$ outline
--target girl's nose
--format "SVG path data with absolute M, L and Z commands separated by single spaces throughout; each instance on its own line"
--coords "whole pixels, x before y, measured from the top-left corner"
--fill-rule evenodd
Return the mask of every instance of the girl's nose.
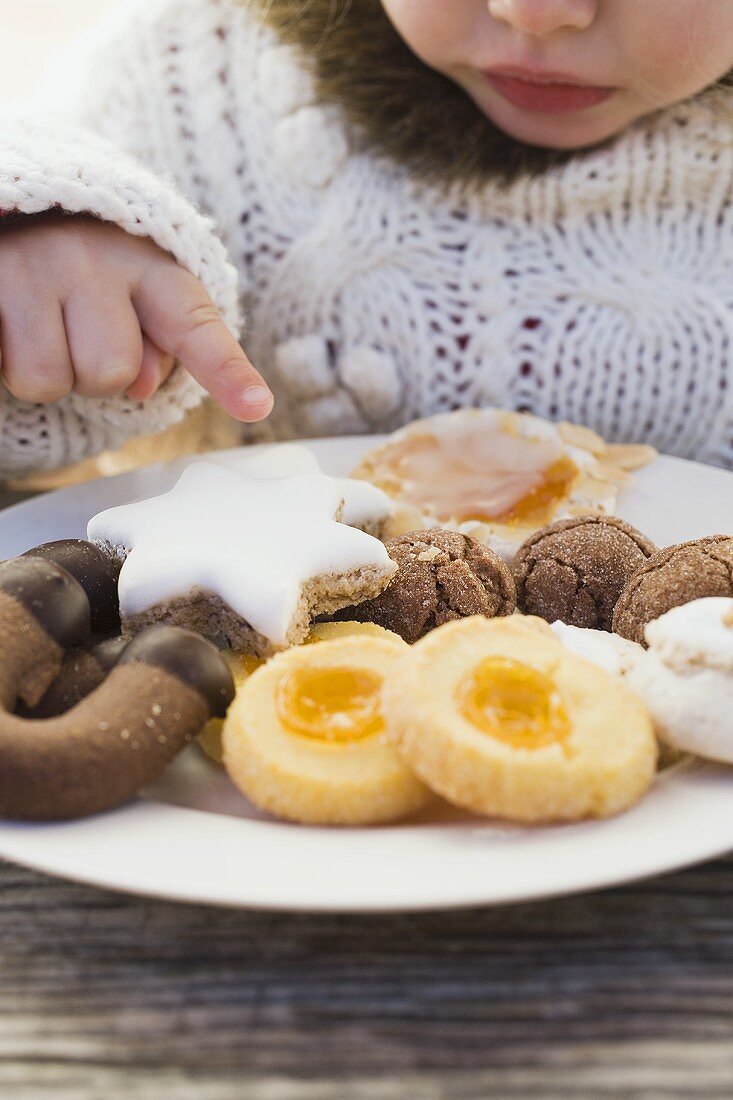
M 584 30 L 591 26 L 595 19 L 599 0 L 488 0 L 488 11 L 494 18 L 527 35 L 542 36 L 557 30 L 566 28 Z

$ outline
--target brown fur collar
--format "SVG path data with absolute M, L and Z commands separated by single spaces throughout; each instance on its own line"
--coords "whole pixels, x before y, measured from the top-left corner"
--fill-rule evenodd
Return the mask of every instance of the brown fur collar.
M 413 176 L 428 183 L 472 189 L 492 181 L 504 187 L 523 177 L 539 175 L 582 154 L 531 147 L 509 137 L 490 122 L 461 88 L 420 61 L 397 34 L 378 0 L 240 0 L 256 10 L 260 18 L 276 31 L 282 40 L 298 47 L 312 62 L 320 101 L 338 104 L 362 138 L 364 148 L 407 168 Z

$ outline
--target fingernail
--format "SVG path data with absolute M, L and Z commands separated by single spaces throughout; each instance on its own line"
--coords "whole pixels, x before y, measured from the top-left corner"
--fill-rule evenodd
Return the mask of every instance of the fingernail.
M 254 406 L 269 404 L 274 400 L 272 393 L 268 387 L 261 384 L 254 384 L 246 389 L 243 394 L 243 399 L 246 404 Z

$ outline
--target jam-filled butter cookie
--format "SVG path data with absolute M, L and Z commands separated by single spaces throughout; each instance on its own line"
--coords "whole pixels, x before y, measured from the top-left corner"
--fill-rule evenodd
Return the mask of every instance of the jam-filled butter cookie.
M 235 784 L 258 807 L 285 819 L 314 824 L 368 824 L 396 820 L 424 806 L 431 798 L 430 792 L 415 776 L 387 738 L 381 706 L 381 691 L 384 679 L 407 646 L 381 637 L 353 636 L 292 649 L 273 658 L 245 681 L 228 713 L 223 730 L 224 763 Z
M 489 620 L 478 616 L 441 626 L 406 651 L 387 676 L 382 699 L 388 730 L 405 761 L 428 786 L 453 803 L 477 813 L 529 823 L 564 821 L 612 815 L 628 807 L 645 792 L 655 773 L 657 747 L 650 719 L 642 703 L 617 679 L 571 653 L 553 636 L 546 623 L 522 617 Z
M 401 643 L 400 637 L 392 632 L 372 623 L 348 622 L 327 622 L 314 624 L 305 640 L 304 644 L 313 644 L 354 635 L 373 636 L 389 639 Z M 225 650 L 222 655 L 230 669 L 237 690 L 250 675 L 264 664 L 264 659 L 241 651 Z M 199 745 L 209 757 L 219 764 L 223 764 L 223 753 L 222 742 L 223 720 L 219 718 L 211 718 L 198 738 Z

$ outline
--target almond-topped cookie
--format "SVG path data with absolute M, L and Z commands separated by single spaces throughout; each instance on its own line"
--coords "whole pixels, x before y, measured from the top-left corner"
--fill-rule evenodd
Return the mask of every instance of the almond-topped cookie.
M 462 410 L 412 422 L 366 455 L 352 475 L 372 482 L 394 499 L 399 507 L 390 529 L 396 535 L 417 527 L 440 526 L 459 531 L 489 545 L 507 561 L 532 533 L 558 519 L 590 513 L 613 513 L 619 488 L 627 480 L 629 471 L 650 462 L 656 453 L 650 447 L 611 446 L 591 430 L 566 423 L 556 424 L 531 415 L 487 408 Z
M 469 536 L 442 529 L 425 529 L 408 533 L 387 541 L 386 548 L 391 558 L 397 563 L 398 571 L 387 587 L 375 598 L 338 612 L 336 617 L 374 623 L 398 634 L 408 643 L 413 643 L 429 631 L 449 621 L 479 614 L 489 617 L 511 615 L 516 605 L 515 585 L 508 566 L 490 549 Z

